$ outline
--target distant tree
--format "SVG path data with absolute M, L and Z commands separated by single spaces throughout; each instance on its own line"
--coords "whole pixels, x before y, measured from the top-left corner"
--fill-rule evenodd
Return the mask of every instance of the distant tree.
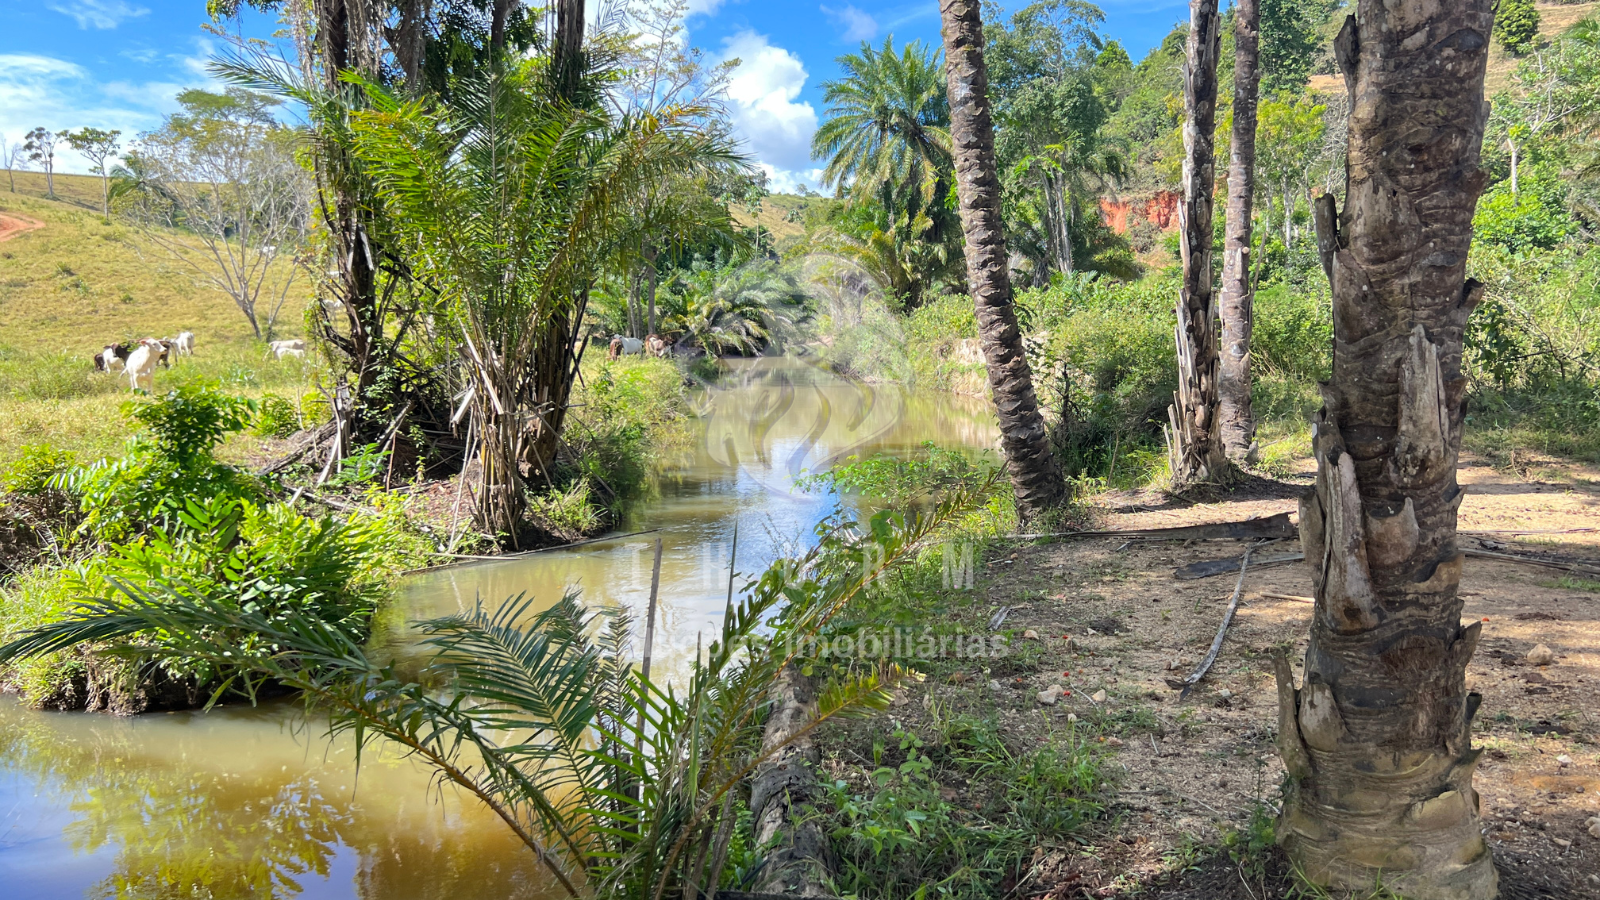
M 6 167 L 9 179 L 10 192 L 15 193 L 15 172 L 25 159 L 24 143 L 20 142 L 9 142 L 4 136 L 0 134 L 0 162 Z
M 118 155 L 121 131 L 115 130 L 108 131 L 92 128 L 83 128 L 72 132 L 63 132 L 61 136 L 71 147 L 90 161 L 101 175 L 103 183 L 103 213 L 109 220 L 110 182 L 110 161 Z
M 1495 11 L 1494 36 L 1509 53 L 1519 55 L 1531 49 L 1539 34 L 1540 15 L 1535 6 L 1534 0 L 1501 0 Z
M 1332 5 L 1325 0 L 1259 0 L 1259 42 L 1260 96 L 1269 98 L 1283 94 L 1299 94 L 1307 85 L 1314 55 L 1322 40 L 1317 28 L 1332 10 Z
M 148 238 L 185 266 L 202 282 L 228 295 L 246 317 L 257 337 L 270 336 L 298 269 L 275 262 L 292 260 L 304 243 L 309 223 L 310 183 L 294 156 L 294 133 L 273 121 L 271 99 L 237 87 L 220 94 L 191 89 L 177 96 L 183 112 L 170 116 L 161 129 L 141 136 L 137 166 L 118 173 L 121 212 L 142 227 Z
M 43 127 L 37 127 L 27 133 L 23 148 L 29 159 L 42 165 L 47 177 L 47 196 L 54 198 L 53 183 L 53 173 L 56 136 Z

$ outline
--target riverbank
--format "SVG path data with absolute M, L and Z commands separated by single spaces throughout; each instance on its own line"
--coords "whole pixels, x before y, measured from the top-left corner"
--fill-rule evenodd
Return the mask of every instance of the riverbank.
M 1192 671 L 1213 639 L 1235 578 L 1176 580 L 1178 566 L 1239 555 L 1238 541 L 1165 541 L 1111 534 L 1056 542 L 995 543 L 978 561 L 971 590 L 933 589 L 903 596 L 903 619 L 933 624 L 934 633 L 1004 636 L 1008 652 L 986 659 L 943 657 L 913 662 L 926 679 L 903 690 L 885 715 L 826 728 L 818 735 L 823 770 L 854 810 L 877 810 L 873 823 L 829 810 L 835 851 L 857 868 L 843 873 L 853 884 L 906 885 L 875 896 L 910 897 L 915 883 L 945 883 L 956 897 L 1156 896 L 1234 900 L 1290 895 L 1296 886 L 1271 837 L 1282 768 L 1272 742 L 1278 710 L 1271 658 L 1282 649 L 1299 665 L 1308 631 L 1310 576 L 1304 565 L 1252 566 L 1245 576 L 1242 605 L 1210 675 L 1185 699 L 1167 683 Z M 1600 898 L 1600 839 L 1588 823 L 1600 807 L 1600 603 L 1600 582 L 1544 568 L 1470 557 L 1462 577 L 1467 616 L 1484 620 L 1485 635 L 1468 672 L 1469 686 L 1485 695 L 1473 738 L 1486 751 L 1476 784 L 1508 896 Z M 1537 478 L 1466 462 L 1460 478 L 1468 490 L 1460 526 L 1469 545 L 1592 560 L 1600 557 L 1600 470 L 1544 459 Z M 1094 782 L 1055 792 L 1055 802 L 1084 813 L 1072 829 L 1016 842 L 1029 852 L 1009 860 L 982 855 L 969 829 L 1006 822 L 995 811 L 997 783 L 976 762 L 1044 754 L 1092 768 Z M 1311 473 L 1303 468 L 1280 479 L 1255 481 L 1250 489 L 1192 504 L 1149 491 L 1111 491 L 1092 501 L 1096 529 L 1123 531 L 1238 520 L 1292 511 Z M 888 827 L 889 816 L 926 815 L 921 838 L 882 848 L 862 844 L 865 825 Z M 1555 654 L 1549 665 L 1531 664 L 1528 652 L 1543 643 Z M 1297 550 L 1293 539 L 1279 541 L 1259 558 Z M 901 773 L 924 760 L 920 782 Z

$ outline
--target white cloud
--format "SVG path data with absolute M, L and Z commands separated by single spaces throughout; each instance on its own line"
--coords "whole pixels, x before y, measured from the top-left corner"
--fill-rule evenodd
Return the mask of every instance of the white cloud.
M 715 15 L 723 5 L 726 0 L 688 0 L 686 16 L 702 15 L 709 16 Z
M 876 20 L 869 14 L 852 5 L 846 5 L 841 10 L 824 5 L 820 9 L 830 18 L 835 21 L 842 30 L 841 37 L 843 41 L 852 43 L 872 39 L 877 35 L 879 26 Z
M 185 88 L 203 86 L 209 82 L 198 79 L 184 83 L 165 81 L 135 82 L 121 81 L 99 82 L 86 69 L 67 61 L 37 54 L 0 54 L 0 108 L 0 132 L 13 141 L 37 126 L 56 132 L 87 127 L 121 131 L 124 146 L 141 132 L 159 127 L 165 115 L 177 110 L 176 95 Z M 62 172 L 88 172 L 90 164 L 62 145 L 57 149 L 57 167 Z
M 774 184 L 816 183 L 817 178 L 800 174 L 812 171 L 811 138 L 817 127 L 817 115 L 810 103 L 797 101 L 808 75 L 799 58 L 783 48 L 772 46 L 766 36 L 743 30 L 725 40 L 723 59 L 740 59 L 740 64 L 733 72 L 727 89 L 736 136 L 743 140 L 752 156 L 766 169 Z
M 820 193 L 828 193 L 823 184 L 823 168 L 816 168 L 800 171 L 791 171 L 777 168 L 764 163 L 759 166 L 767 175 L 767 186 L 769 191 L 775 193 L 796 193 L 799 186 L 803 185 L 810 190 Z
M 51 10 L 70 16 L 78 22 L 80 29 L 94 28 L 103 30 L 116 28 L 120 23 L 128 19 L 144 16 L 150 12 L 149 8 L 135 6 L 123 0 L 68 0 L 68 2 L 53 2 L 48 5 Z

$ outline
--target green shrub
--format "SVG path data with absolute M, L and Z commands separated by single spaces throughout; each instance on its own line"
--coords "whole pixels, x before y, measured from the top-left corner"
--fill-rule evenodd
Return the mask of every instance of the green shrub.
M 1066 840 L 1104 809 L 1097 796 L 1104 775 L 1098 758 L 1074 735 L 1061 744 L 1018 753 L 1009 749 L 990 724 L 962 724 L 953 740 L 931 749 L 913 732 L 897 729 L 890 741 L 876 741 L 867 783 L 859 789 L 843 779 L 823 784 L 834 810 L 827 820 L 834 854 L 841 864 L 840 894 L 895 900 L 926 897 L 928 886 L 937 883 L 941 898 L 989 898 L 1005 894 L 1005 886 L 1027 863 L 1038 846 Z M 957 806 L 944 794 L 944 783 L 963 785 L 972 806 Z
M 140 426 L 122 459 L 99 462 L 57 478 L 59 485 L 77 496 L 85 515 L 80 531 L 105 541 L 118 541 L 153 525 L 171 527 L 191 502 L 227 496 L 253 499 L 261 497 L 260 487 L 249 474 L 215 460 L 214 451 L 228 434 L 242 430 L 252 419 L 255 403 L 223 393 L 212 383 L 192 382 L 173 389 L 163 396 L 132 401 L 123 408 L 128 417 Z
M 564 461 L 569 477 L 588 481 L 617 501 L 640 496 L 647 488 L 652 465 L 680 442 L 678 429 L 686 412 L 686 397 L 682 375 L 670 360 L 657 359 L 627 360 L 600 363 L 575 391 L 564 437 L 570 450 Z
M 1493 33 L 1504 49 L 1513 54 L 1521 54 L 1532 48 L 1539 34 L 1540 16 L 1533 0 L 1499 0 L 1494 16 Z
M 535 524 L 557 537 L 570 541 L 598 531 L 605 522 L 602 513 L 592 502 L 590 483 L 586 478 L 577 478 L 565 490 L 555 489 L 529 496 L 529 516 Z
M 166 584 L 185 596 L 198 597 L 280 621 L 295 613 L 332 626 L 354 641 L 364 640 L 383 585 L 367 571 L 367 558 L 375 552 L 383 529 L 371 527 L 367 518 L 357 517 L 346 523 L 305 517 L 283 504 L 261 504 L 233 497 L 217 497 L 202 501 L 190 500 L 176 529 L 154 528 L 143 538 L 113 548 L 110 554 L 77 570 L 74 587 L 81 599 L 106 599 L 119 583 L 137 588 L 149 584 Z M 207 683 L 220 674 L 200 666 L 171 673 Z M 235 645 L 241 655 L 269 653 L 274 649 L 242 637 Z M 161 641 L 157 633 L 148 640 Z
M 286 438 L 300 429 L 299 412 L 291 401 L 276 394 L 269 393 L 260 398 L 260 408 L 252 431 L 263 437 Z
M 75 454 L 69 451 L 60 450 L 48 444 L 24 446 L 19 457 L 0 476 L 0 489 L 12 493 L 34 496 L 41 494 L 50 488 L 52 483 L 71 470 L 75 464 Z
M 1520 190 L 1513 194 L 1509 181 L 1501 182 L 1489 189 L 1479 201 L 1473 222 L 1475 242 L 1499 246 L 1509 251 L 1524 253 L 1535 250 L 1550 250 L 1579 231 L 1577 224 L 1563 206 L 1560 185 L 1551 177 L 1529 177 L 1521 180 Z
M 1251 352 L 1256 378 L 1271 374 L 1309 383 L 1328 378 L 1331 373 L 1332 330 L 1330 297 L 1323 280 L 1320 290 L 1299 290 L 1282 283 L 1265 286 L 1258 290 L 1254 298 Z

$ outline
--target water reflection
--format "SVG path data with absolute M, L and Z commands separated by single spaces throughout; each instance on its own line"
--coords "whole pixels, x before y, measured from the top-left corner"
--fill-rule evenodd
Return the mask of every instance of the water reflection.
M 495 820 L 449 793 L 429 797 L 427 776 L 407 761 L 369 756 L 357 775 L 347 742 L 329 746 L 317 731 L 291 733 L 292 711 L 282 706 L 159 715 L 129 721 L 91 714 L 45 714 L 29 711 L 8 696 L 0 704 L 0 886 L 0 896 L 23 898 L 290 898 L 387 898 L 423 900 L 468 897 L 543 898 L 540 870 Z
M 231 898 L 358 898 L 378 900 L 541 898 L 542 876 L 527 853 L 487 813 L 449 793 L 430 793 L 426 774 L 403 760 L 368 757 L 357 781 L 348 744 L 328 745 L 317 729 L 295 734 L 293 708 L 284 705 L 119 719 L 93 714 L 39 713 L 0 697 L 0 900 Z M 524 593 L 554 599 L 567 589 L 581 589 L 591 605 L 624 605 L 642 614 L 648 593 L 654 540 L 662 539 L 664 555 L 655 666 L 668 677 L 682 677 L 700 634 L 721 626 L 734 532 L 738 531 L 740 573 L 752 574 L 805 538 L 838 501 L 794 490 L 794 478 L 851 454 L 904 453 L 929 440 L 979 450 L 993 446 L 997 431 L 983 401 L 858 384 L 809 366 L 762 359 L 742 366 L 725 384 L 701 397 L 701 440 L 659 480 L 659 497 L 635 510 L 622 530 L 654 532 L 557 552 L 426 572 L 407 581 L 377 638 L 402 657 L 410 649 L 409 623 Z

